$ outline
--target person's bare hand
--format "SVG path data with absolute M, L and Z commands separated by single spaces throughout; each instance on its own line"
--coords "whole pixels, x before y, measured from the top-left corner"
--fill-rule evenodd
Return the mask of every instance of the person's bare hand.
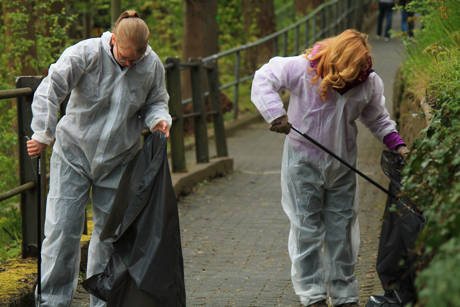
M 401 156 L 405 159 L 406 159 L 410 151 L 409 150 L 406 146 L 399 146 L 397 150 L 400 155 L 401 153 Z
M 34 156 L 38 155 L 46 149 L 47 145 L 39 142 L 33 139 L 32 139 L 28 141 L 27 142 L 27 149 L 29 156 L 33 157 Z
M 152 130 L 153 131 L 159 131 L 163 132 L 166 136 L 167 137 L 169 137 L 169 127 L 166 121 L 164 120 L 162 120 L 158 122 Z

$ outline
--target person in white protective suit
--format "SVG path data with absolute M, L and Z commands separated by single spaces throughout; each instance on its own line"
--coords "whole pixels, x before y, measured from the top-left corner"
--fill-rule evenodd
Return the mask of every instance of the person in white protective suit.
M 135 11 L 124 11 L 114 25 L 113 33 L 105 32 L 101 37 L 84 40 L 66 49 L 55 64 L 51 65 L 48 73 L 35 92 L 32 106 L 33 118 L 31 126 L 34 133 L 27 145 L 30 156 L 39 154 L 55 139 L 50 165 L 50 186 L 47 202 L 45 226 L 45 237 L 42 248 L 41 281 L 41 306 L 69 306 L 77 285 L 80 255 L 80 239 L 84 225 L 85 209 L 91 193 L 94 226 L 88 252 L 87 277 L 103 271 L 112 252 L 111 243 L 99 242 L 99 235 L 110 212 L 119 182 L 126 165 L 141 148 L 141 131 L 146 127 L 153 131 L 159 130 L 168 135 L 172 119 L 168 111 L 168 96 L 165 86 L 163 64 L 148 44 L 149 32 L 148 27 Z M 70 97 L 65 114 L 57 124 L 57 117 L 59 106 L 70 92 Z M 90 306 L 105 306 L 104 302 L 92 296 Z
M 356 177 L 355 173 L 290 128 L 290 124 L 311 137 L 355 167 L 357 158 L 357 127 L 355 122 L 358 118 L 374 135 L 391 149 L 406 155 L 408 151 L 385 107 L 382 79 L 373 71 L 367 36 L 354 30 L 347 30 L 337 36 L 320 41 L 302 55 L 290 57 L 274 57 L 256 72 L 252 86 L 251 99 L 266 121 L 271 124 L 270 130 L 287 134 L 284 146 L 281 175 L 282 206 L 290 221 L 288 248 L 292 264 L 291 275 L 294 289 L 304 306 L 326 307 L 328 296 L 333 306 L 358 306 L 358 286 L 354 271 L 359 245 L 359 232 L 357 216 Z M 291 91 L 287 115 L 278 91 L 284 89 Z

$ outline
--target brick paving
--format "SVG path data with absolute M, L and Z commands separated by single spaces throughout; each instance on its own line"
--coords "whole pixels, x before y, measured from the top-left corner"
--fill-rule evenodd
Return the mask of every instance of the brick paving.
M 300 306 L 290 281 L 290 263 L 287 250 L 287 242 L 289 227 L 288 220 L 281 208 L 280 175 L 281 154 L 284 137 L 268 131 L 265 122 L 255 122 L 228 137 L 229 152 L 235 161 L 234 172 L 228 176 L 204 182 L 195 188 L 194 193 L 180 199 L 179 204 L 188 306 Z M 364 306 L 370 294 L 382 292 L 375 268 L 380 225 L 386 196 L 364 180 L 359 179 L 361 247 L 356 272 L 360 286 L 360 304 Z M 375 69 L 384 80 L 388 108 L 391 112 L 392 84 L 397 67 L 401 61 L 401 44 L 397 41 L 384 42 L 371 39 L 375 61 Z M 381 171 L 379 162 L 382 145 L 364 127 L 359 126 L 358 146 L 359 150 L 358 169 L 385 186 L 388 182 Z M 88 306 L 88 295 L 79 288 L 72 306 Z M 395 12 L 394 30 L 399 27 L 398 16 Z

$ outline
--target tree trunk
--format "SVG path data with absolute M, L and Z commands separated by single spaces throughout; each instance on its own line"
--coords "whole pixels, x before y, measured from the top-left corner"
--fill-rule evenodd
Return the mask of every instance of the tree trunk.
M 122 12 L 121 11 L 121 0 L 111 0 L 111 21 L 112 27 Z
M 216 18 L 217 14 L 218 2 L 217 0 L 184 0 L 184 36 L 182 57 L 184 61 L 188 61 L 189 58 L 198 58 L 207 56 L 218 52 L 218 27 Z M 191 97 L 190 76 L 189 70 L 187 68 L 182 75 L 182 94 L 184 99 Z M 207 82 L 205 76 L 201 84 L 207 85 Z
M 324 0 L 295 0 L 294 2 L 296 14 L 301 16 L 305 16 L 311 11 L 315 8 L 319 6 L 320 4 L 324 3 Z
M 183 59 L 186 60 L 191 57 L 202 57 L 213 54 L 218 52 L 218 27 L 216 19 L 218 4 L 217 0 L 185 0 L 184 17 L 184 28 Z
M 246 41 L 250 42 L 266 36 L 276 31 L 275 17 L 273 0 L 243 0 L 242 3 L 243 16 L 245 27 Z M 250 73 L 254 72 L 260 64 L 264 63 L 274 55 L 274 45 L 273 40 L 264 44 L 254 48 L 248 49 L 245 58 L 244 66 L 247 72 Z

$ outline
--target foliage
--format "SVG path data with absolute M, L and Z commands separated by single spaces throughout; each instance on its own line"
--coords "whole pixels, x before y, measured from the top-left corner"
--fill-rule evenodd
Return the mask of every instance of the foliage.
M 19 210 L 14 206 L 10 206 L 6 207 L 0 207 L 0 263 L 5 260 L 12 257 L 19 255 L 21 247 L 22 232 L 21 231 L 21 216 Z
M 180 56 L 181 54 L 183 26 L 182 15 L 182 0 L 157 1 L 151 0 L 147 1 L 137 0 L 124 0 L 122 3 L 122 10 L 130 9 L 134 9 L 138 11 L 149 27 L 151 32 L 149 42 L 153 50 L 159 55 L 162 60 L 168 57 Z
M 460 21 L 460 15 L 458 11 L 459 3 L 454 0 L 430 0 L 428 1 L 416 0 L 408 3 L 408 10 L 416 12 L 416 19 L 420 21 L 421 25 L 415 32 L 415 39 L 409 38 L 405 40 L 406 49 L 408 54 L 407 60 L 404 64 L 403 74 L 406 80 L 413 89 L 418 89 L 418 94 L 422 96 L 429 83 L 430 78 L 437 74 L 439 58 L 444 56 L 447 50 L 455 51 L 458 47 L 460 39 L 459 27 Z
M 15 76 L 27 74 L 45 74 L 48 66 L 52 63 L 67 44 L 67 31 L 70 18 L 66 17 L 64 0 L 43 1 L 39 3 L 30 0 L 18 1 L 8 1 L 0 0 L 0 7 L 3 13 L 3 18 L 0 27 L 0 38 L 4 43 L 0 45 L 0 89 L 14 88 Z M 16 107 L 12 100 L 0 100 L 0 133 L 1 137 L 0 152 L 0 192 L 5 192 L 17 186 L 19 182 L 17 172 L 18 168 L 17 147 Z M 21 215 L 17 206 L 18 196 L 0 203 L 0 260 L 18 254 L 20 250 L 21 240 Z
M 230 49 L 246 43 L 244 32 L 244 27 L 243 14 L 241 5 L 241 1 L 237 0 L 224 0 L 219 2 L 217 19 L 219 27 L 219 47 L 220 51 L 222 51 Z
M 417 279 L 417 285 L 420 289 L 419 297 L 421 301 L 421 305 L 434 306 L 457 306 L 460 299 L 460 280 L 458 276 L 460 276 L 460 242 L 458 237 L 456 238 L 452 238 L 441 246 L 439 251 L 432 261 L 429 267 L 420 273 Z
M 423 27 L 415 32 L 415 40 L 409 39 L 406 43 L 409 56 L 402 69 L 404 75 L 411 87 L 416 89 L 420 95 L 424 95 L 431 106 L 433 111 L 431 124 L 422 131 L 423 138 L 416 140 L 406 168 L 404 169 L 403 192 L 412 198 L 414 202 L 419 205 L 427 219 L 427 223 L 418 241 L 419 252 L 425 255 L 422 270 L 417 279 L 420 305 L 427 306 L 452 306 L 458 303 L 458 293 L 460 293 L 460 283 L 453 276 L 459 276 L 459 267 L 454 260 L 460 248 L 460 213 L 457 206 L 460 200 L 460 123 L 460 3 L 454 0 L 432 1 L 413 0 L 411 4 L 412 9 L 423 14 L 422 21 Z
M 296 14 L 295 10 L 294 1 L 284 0 L 276 0 L 275 3 L 276 26 L 276 27 L 278 31 L 290 25 L 296 21 Z

